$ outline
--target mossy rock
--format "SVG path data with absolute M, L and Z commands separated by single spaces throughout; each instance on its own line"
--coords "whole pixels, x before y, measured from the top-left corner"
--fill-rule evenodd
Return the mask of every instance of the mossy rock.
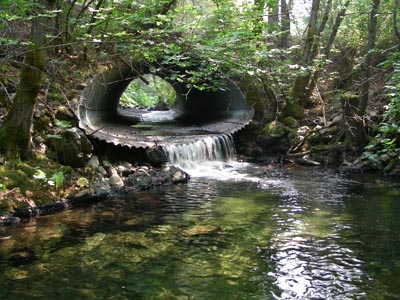
M 304 114 L 304 108 L 300 105 L 296 103 L 287 103 L 283 110 L 282 115 L 284 117 L 290 116 L 296 119 L 304 119 L 305 115 Z
M 36 131 L 41 132 L 46 132 L 50 130 L 50 125 L 52 121 L 52 118 L 47 114 L 45 114 L 34 120 L 34 127 Z
M 32 178 L 36 171 L 32 166 L 24 162 L 18 162 L 17 164 L 17 168 L 22 171 L 30 178 Z
M 285 117 L 282 121 L 283 124 L 291 128 L 297 128 L 299 125 L 298 121 L 294 118 L 290 116 L 286 116 L 288 117 Z
M 287 134 L 287 127 L 282 123 L 277 121 L 273 121 L 271 122 L 266 124 L 263 129 L 261 135 L 262 133 L 262 136 L 274 137 L 279 138 L 285 135 L 286 132 Z

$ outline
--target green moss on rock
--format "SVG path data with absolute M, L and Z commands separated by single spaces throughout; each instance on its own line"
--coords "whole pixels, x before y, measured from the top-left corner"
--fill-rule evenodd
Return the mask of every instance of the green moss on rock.
M 286 116 L 288 117 L 285 117 L 282 121 L 283 124 L 291 128 L 297 128 L 299 125 L 298 121 L 294 118 L 290 116 Z

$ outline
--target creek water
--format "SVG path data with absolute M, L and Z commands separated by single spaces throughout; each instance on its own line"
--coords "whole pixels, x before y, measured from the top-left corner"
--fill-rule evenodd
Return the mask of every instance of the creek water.
M 2 228 L 1 235 L 12 237 L 0 243 L 0 299 L 197 299 L 218 300 L 273 299 L 400 299 L 400 184 L 392 180 L 372 175 L 346 176 L 328 169 L 290 166 L 265 166 L 229 161 L 230 154 L 223 155 L 222 161 L 210 161 L 191 166 L 177 160 L 193 174 L 189 183 L 162 187 L 121 198 L 116 198 L 57 214 L 37 218 L 16 227 Z M 204 153 L 214 153 L 218 147 L 213 143 L 202 148 Z M 180 153 L 196 151 L 192 149 L 179 149 Z M 219 143 L 229 143 L 229 139 L 223 138 Z

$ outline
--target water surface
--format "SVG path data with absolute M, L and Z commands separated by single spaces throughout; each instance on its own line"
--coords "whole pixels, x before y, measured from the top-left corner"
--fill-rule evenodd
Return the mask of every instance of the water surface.
M 345 176 L 325 169 L 257 166 L 239 164 L 221 168 L 230 172 L 210 177 L 195 176 L 188 184 L 168 186 L 122 198 L 112 199 L 83 208 L 38 218 L 14 228 L 3 228 L 0 235 L 13 237 L 0 243 L 0 299 L 205 299 L 209 300 L 278 299 L 400 299 L 400 185 L 396 182 L 376 176 Z

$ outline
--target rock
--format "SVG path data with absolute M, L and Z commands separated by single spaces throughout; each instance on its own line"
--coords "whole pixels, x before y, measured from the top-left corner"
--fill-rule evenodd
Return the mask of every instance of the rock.
M 35 107 L 34 112 L 34 116 L 35 118 L 39 118 L 45 114 L 46 112 L 46 107 L 43 103 L 39 102 L 38 102 Z
M 45 139 L 39 135 L 37 137 L 36 135 L 33 139 L 33 143 L 36 145 L 34 146 L 39 146 L 45 142 Z
M 74 127 L 69 129 L 64 130 L 61 134 L 61 140 L 52 138 L 49 140 L 50 146 L 55 152 L 59 161 L 63 164 L 76 168 L 84 167 L 88 161 L 91 153 L 93 149 L 93 146 L 84 133 L 78 128 Z
M 107 176 L 108 174 L 104 167 L 103 166 L 99 166 L 97 169 L 98 173 L 102 175 L 103 176 Z
M 90 167 L 91 169 L 95 171 L 98 170 L 100 164 L 99 159 L 97 155 L 92 155 L 92 156 L 87 163 L 86 166 Z
M 305 115 L 304 114 L 304 108 L 298 104 L 296 103 L 287 103 L 287 104 L 284 108 L 282 113 L 286 116 L 291 116 L 297 119 L 304 119 Z
M 305 166 L 319 166 L 322 164 L 318 163 L 320 162 L 314 161 L 306 157 L 300 157 L 302 158 L 297 158 L 295 161 L 297 164 Z
M 216 232 L 220 229 L 218 226 L 210 225 L 196 225 L 189 229 L 182 231 L 183 235 L 188 236 L 192 236 L 207 235 L 212 234 Z
M 127 176 L 133 172 L 131 169 L 126 167 L 122 165 L 118 165 L 115 169 L 116 169 L 118 175 L 123 176 Z
M 282 120 L 282 122 L 283 124 L 291 128 L 297 128 L 299 125 L 298 121 L 292 117 L 290 116 L 286 117 Z
M 46 215 L 62 211 L 68 208 L 69 207 L 68 203 L 61 201 L 57 202 L 56 202 L 45 205 L 39 207 L 40 215 Z
M 153 184 L 153 177 L 151 176 L 147 173 L 137 172 L 138 173 L 131 174 L 127 179 L 127 184 L 128 186 L 136 188 L 140 190 L 144 190 L 150 188 Z
M 261 147 L 257 145 L 248 145 L 244 150 L 244 154 L 249 157 L 258 157 L 262 155 L 263 151 Z
M 132 167 L 132 164 L 126 161 L 124 161 L 119 164 L 127 169 L 132 169 L 133 165 Z
M 21 219 L 19 217 L 6 215 L 4 216 L 0 216 L 0 226 L 5 226 L 18 225 L 20 223 Z
M 55 117 L 58 120 L 68 121 L 73 124 L 76 123 L 77 123 L 76 118 L 71 111 L 67 106 L 59 106 L 56 112 Z M 76 125 L 77 127 L 77 124 Z
M 14 214 L 12 214 L 16 217 L 23 218 L 29 218 L 34 217 L 39 215 L 40 210 L 38 209 L 33 201 L 23 201 L 25 202 L 21 202 L 18 207 L 14 210 Z
M 342 120 L 342 114 L 338 114 L 340 115 L 337 115 L 332 119 L 330 127 L 331 126 L 339 125 Z
M 109 178 L 108 182 L 111 188 L 112 187 L 120 187 L 124 186 L 124 183 L 120 176 L 116 174 L 114 174 Z
M 77 89 L 82 90 L 86 88 L 87 87 L 87 83 L 80 83 L 77 85 Z
M 118 174 L 117 170 L 113 167 L 111 167 L 113 166 L 109 167 L 107 172 L 110 177 L 113 175 L 117 175 Z
M 161 165 L 169 161 L 168 155 L 164 149 L 160 146 L 157 146 L 150 149 L 147 149 L 146 152 L 147 155 L 149 160 L 152 164 Z
M 111 166 L 112 168 L 112 165 L 109 160 L 105 159 L 103 159 L 102 161 L 102 165 L 107 171 Z
M 174 168 L 172 171 L 172 182 L 175 183 L 185 183 L 189 180 L 190 176 L 185 172 L 182 170 L 178 168 L 174 167 Z
M 297 130 L 297 134 L 300 135 L 304 136 L 306 133 L 310 131 L 310 128 L 307 126 L 301 126 L 303 127 L 299 127 Z
M 285 128 L 283 124 L 277 121 L 273 121 L 271 122 L 266 124 L 263 129 L 261 133 L 265 136 L 278 138 L 282 137 L 285 133 Z

